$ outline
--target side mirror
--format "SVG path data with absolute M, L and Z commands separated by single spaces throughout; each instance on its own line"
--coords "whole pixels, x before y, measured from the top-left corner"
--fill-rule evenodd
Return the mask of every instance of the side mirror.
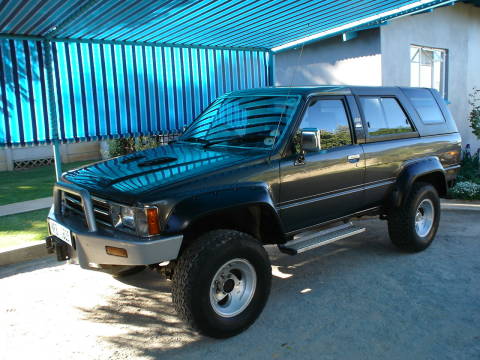
M 302 149 L 306 152 L 317 152 L 321 150 L 320 134 L 320 130 L 316 128 L 305 128 L 301 130 L 301 139 Z

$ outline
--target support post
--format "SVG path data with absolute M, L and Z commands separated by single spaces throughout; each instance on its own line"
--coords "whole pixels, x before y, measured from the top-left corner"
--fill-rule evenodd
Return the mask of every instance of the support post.
M 100 0 L 88 0 L 80 8 L 80 9 L 68 17 L 61 23 L 51 28 L 44 36 L 44 59 L 47 75 L 48 97 L 50 109 L 50 124 L 52 143 L 54 155 L 56 178 L 58 182 L 61 178 L 62 170 L 61 165 L 60 142 L 58 131 L 58 121 L 56 107 L 56 102 L 54 85 L 53 70 L 52 47 L 51 49 L 52 40 L 59 31 L 75 21 L 98 2 Z
M 274 52 L 270 51 L 268 54 L 268 85 L 271 86 L 275 86 L 275 56 Z
M 46 68 L 47 84 L 47 94 L 49 105 L 49 120 L 54 157 L 56 180 L 60 182 L 62 171 L 61 162 L 60 143 L 58 131 L 58 126 L 55 94 L 53 72 L 53 65 L 51 43 L 49 39 L 43 40 L 44 56 L 44 63 Z

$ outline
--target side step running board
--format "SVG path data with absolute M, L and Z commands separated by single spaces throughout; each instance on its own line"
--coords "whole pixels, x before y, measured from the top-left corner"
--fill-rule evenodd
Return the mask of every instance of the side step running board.
M 284 244 L 278 246 L 281 251 L 288 254 L 295 255 L 318 247 L 326 245 L 351 236 L 364 232 L 367 228 L 362 228 L 355 226 L 350 222 L 349 223 L 343 224 L 339 226 L 320 231 L 312 231 L 299 234 L 294 237 L 294 239 Z

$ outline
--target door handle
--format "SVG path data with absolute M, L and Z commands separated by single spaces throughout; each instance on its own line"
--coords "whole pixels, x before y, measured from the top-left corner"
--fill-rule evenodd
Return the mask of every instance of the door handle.
M 360 154 L 353 154 L 355 155 L 350 155 L 347 157 L 347 161 L 351 163 L 355 163 L 359 161 L 360 159 Z

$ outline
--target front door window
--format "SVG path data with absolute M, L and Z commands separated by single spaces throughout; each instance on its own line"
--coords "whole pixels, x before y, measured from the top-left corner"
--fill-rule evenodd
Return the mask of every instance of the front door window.
M 347 115 L 343 101 L 339 99 L 328 100 L 322 99 L 318 99 L 310 102 L 300 126 L 300 130 L 314 128 L 320 130 L 320 142 L 321 150 L 327 150 L 333 148 L 352 144 L 352 140 Z

